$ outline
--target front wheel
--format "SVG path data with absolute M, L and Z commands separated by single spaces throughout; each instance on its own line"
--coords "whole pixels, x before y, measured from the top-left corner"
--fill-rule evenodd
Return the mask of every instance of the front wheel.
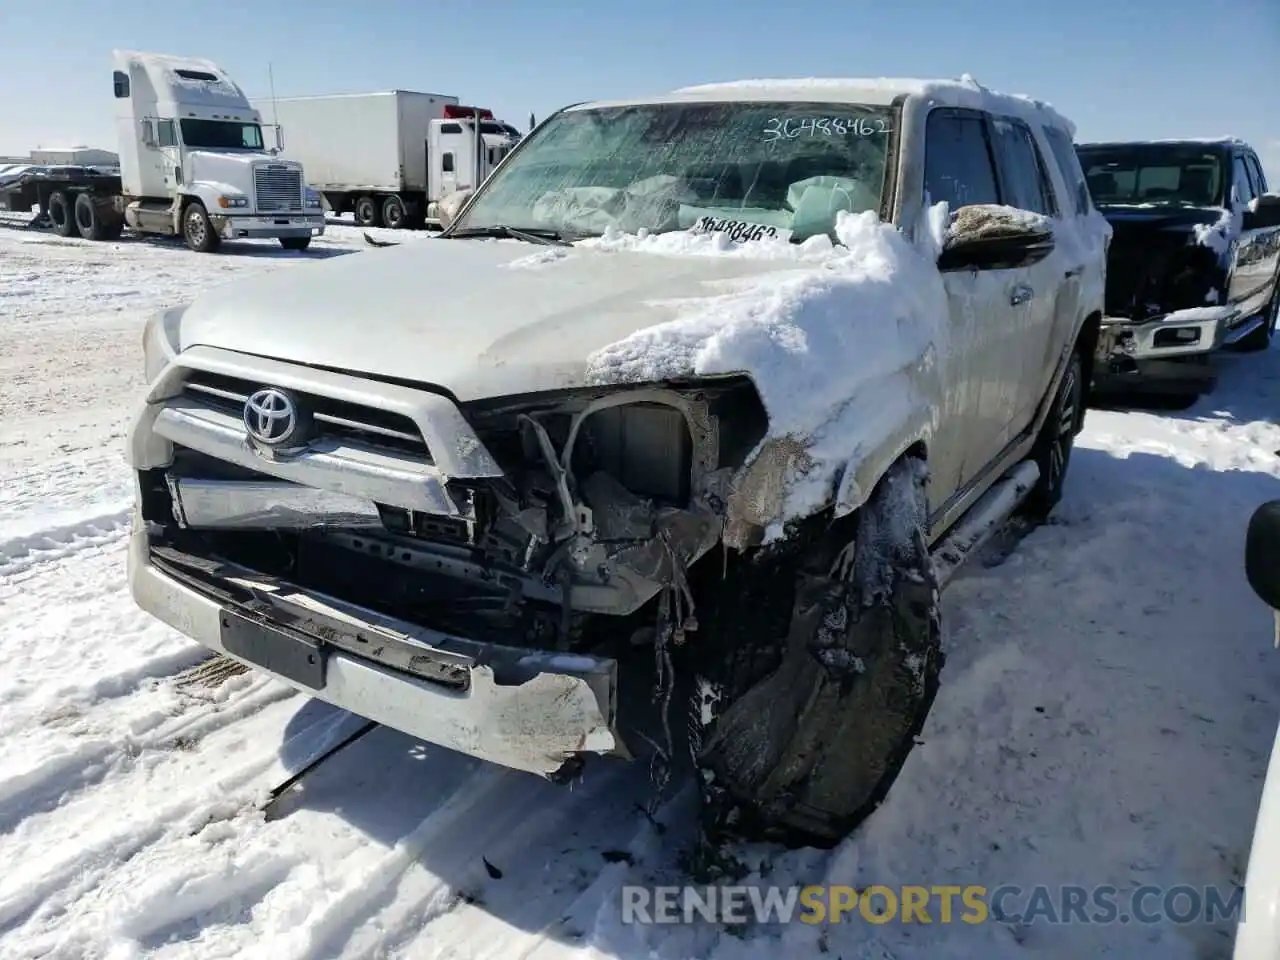
M 279 241 L 282 247 L 287 250 L 300 251 L 306 250 L 309 246 L 311 242 L 311 236 L 305 236 L 301 237 L 280 237 Z
M 913 747 L 935 697 L 942 661 L 938 592 L 925 537 L 927 517 L 924 463 L 904 458 L 879 483 L 870 501 L 851 519 L 815 519 L 784 546 L 735 560 L 728 575 L 708 597 L 706 629 L 698 629 L 691 653 L 695 664 L 688 718 L 690 744 L 701 781 L 703 804 L 703 854 L 711 853 L 721 840 L 736 836 L 830 847 L 841 840 L 880 804 Z
M 206 253 L 216 251 L 220 245 L 221 239 L 213 229 L 204 206 L 197 200 L 189 205 L 183 215 L 183 235 L 188 247 L 194 251 Z

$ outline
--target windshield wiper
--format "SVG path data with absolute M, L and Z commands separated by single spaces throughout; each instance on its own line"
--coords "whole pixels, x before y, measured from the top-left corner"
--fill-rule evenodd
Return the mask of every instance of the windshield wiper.
M 525 242 L 548 245 L 571 246 L 571 241 L 558 231 L 539 228 L 518 228 L 503 224 L 480 227 L 464 227 L 447 234 L 451 237 L 500 237 L 517 239 Z

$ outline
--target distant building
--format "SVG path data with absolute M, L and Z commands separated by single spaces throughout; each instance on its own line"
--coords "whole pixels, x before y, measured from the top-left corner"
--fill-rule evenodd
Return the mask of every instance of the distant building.
M 83 146 L 61 148 L 39 148 L 31 151 L 30 162 L 37 164 L 66 164 L 86 166 L 119 166 L 119 156 L 117 152 Z

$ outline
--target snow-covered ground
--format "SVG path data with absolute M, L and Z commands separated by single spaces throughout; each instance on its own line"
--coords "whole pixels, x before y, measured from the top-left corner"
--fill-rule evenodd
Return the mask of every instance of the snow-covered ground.
M 681 848 L 691 835 L 693 799 L 687 786 L 658 811 L 661 835 L 637 808 L 649 795 L 646 769 L 599 765 L 571 789 L 491 768 L 379 728 L 318 769 L 271 821 L 257 811 L 266 791 L 359 721 L 245 672 L 211 670 L 198 647 L 135 610 L 123 584 L 129 481 L 122 457 L 123 427 L 141 384 L 140 332 L 147 313 L 233 278 L 335 255 L 375 256 L 352 227 L 334 226 L 302 256 L 257 243 L 202 257 L 170 241 L 93 244 L 22 231 L 0 222 L 0 723 L 0 954 L 14 958 L 637 957 L 744 959 L 801 956 L 905 960 L 916 957 L 1227 957 L 1231 925 L 869 924 L 857 917 L 833 927 L 634 926 L 621 922 L 621 885 L 679 883 Z M 948 659 L 936 708 L 887 803 L 837 851 L 744 850 L 776 884 L 1008 884 L 1229 887 L 1242 881 L 1262 777 L 1277 718 L 1280 654 L 1271 649 L 1271 618 L 1244 583 L 1242 537 L 1252 508 L 1280 494 L 1280 373 L 1274 353 L 1231 358 L 1220 392 L 1183 414 L 1090 411 L 1057 519 L 955 581 L 947 596 Z

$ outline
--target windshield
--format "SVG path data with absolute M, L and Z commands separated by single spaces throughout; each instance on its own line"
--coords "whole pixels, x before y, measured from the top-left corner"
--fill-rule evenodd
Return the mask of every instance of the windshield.
M 736 237 L 782 236 L 798 241 L 819 234 L 832 235 L 838 212 L 880 211 L 894 113 L 893 108 L 827 103 L 729 102 L 617 106 L 564 111 L 545 122 L 484 185 L 474 203 L 454 225 L 454 232 L 498 226 L 556 231 L 573 236 L 595 236 L 612 227 L 631 234 L 644 228 L 653 234 L 688 229 L 728 231 Z
M 183 143 L 189 148 L 262 150 L 263 145 L 261 127 L 257 124 L 226 121 L 195 119 L 182 119 L 180 123 Z
M 1224 180 L 1224 169 L 1221 155 L 1203 147 L 1180 145 L 1142 145 L 1132 147 L 1082 148 L 1079 153 L 1093 200 L 1098 206 L 1151 204 L 1166 205 L 1216 206 L 1221 203 Z

